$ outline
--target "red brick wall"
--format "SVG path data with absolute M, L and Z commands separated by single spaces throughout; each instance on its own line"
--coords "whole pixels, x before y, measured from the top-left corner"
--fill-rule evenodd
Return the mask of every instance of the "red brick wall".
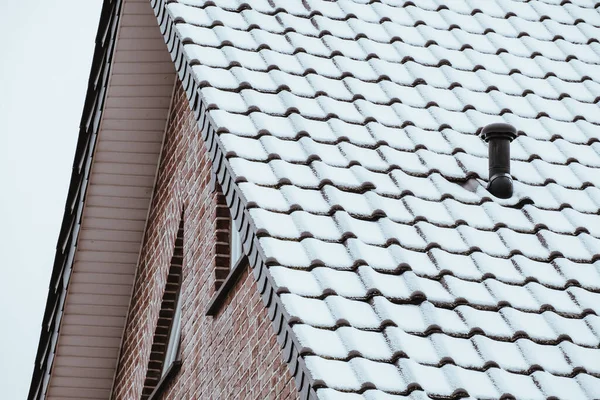
M 114 399 L 139 399 L 145 379 L 151 346 L 182 208 L 185 208 L 182 302 L 181 370 L 169 384 L 162 399 L 298 399 L 297 389 L 286 364 L 282 361 L 280 348 L 249 267 L 240 277 L 218 315 L 214 318 L 203 316 L 215 291 L 215 232 L 216 194 L 210 189 L 210 164 L 203 142 L 184 92 L 178 84 L 174 99 L 156 187 L 128 320 L 114 388 Z

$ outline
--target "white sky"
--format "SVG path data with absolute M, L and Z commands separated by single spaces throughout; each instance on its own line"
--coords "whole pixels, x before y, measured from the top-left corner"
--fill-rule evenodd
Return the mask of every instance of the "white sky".
M 0 290 L 0 398 L 13 400 L 26 399 L 38 342 L 50 275 L 70 177 L 74 151 L 94 46 L 95 37 L 102 0 L 0 0 Z

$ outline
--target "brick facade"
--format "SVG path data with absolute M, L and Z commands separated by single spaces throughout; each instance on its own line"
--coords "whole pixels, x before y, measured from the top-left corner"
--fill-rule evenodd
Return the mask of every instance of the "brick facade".
M 181 214 L 184 210 L 183 264 L 181 294 L 182 307 L 181 370 L 169 383 L 161 399 L 298 399 L 297 389 L 286 364 L 282 360 L 280 348 L 249 267 L 243 272 L 216 317 L 208 317 L 204 314 L 218 284 L 215 279 L 217 207 L 217 193 L 210 188 L 210 162 L 185 94 L 178 83 L 174 98 L 157 181 L 124 337 L 112 399 L 139 399 L 142 393 L 154 336 Z

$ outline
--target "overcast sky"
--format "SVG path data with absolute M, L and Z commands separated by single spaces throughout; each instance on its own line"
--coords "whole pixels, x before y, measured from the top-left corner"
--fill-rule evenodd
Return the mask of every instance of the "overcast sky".
M 0 399 L 25 399 L 27 395 L 37 347 L 57 238 L 63 214 L 81 113 L 87 84 L 102 0 L 0 0 L 0 142 L 0 328 Z

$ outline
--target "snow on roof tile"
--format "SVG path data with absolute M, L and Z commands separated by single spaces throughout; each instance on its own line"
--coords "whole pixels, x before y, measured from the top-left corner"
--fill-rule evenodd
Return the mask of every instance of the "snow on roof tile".
M 597 264 L 600 251 L 600 143 L 600 119 L 596 102 L 600 96 L 600 16 L 593 1 L 436 0 L 400 3 L 388 1 L 180 0 L 167 5 L 178 31 L 235 178 L 244 195 L 267 262 L 319 395 L 322 399 L 487 398 L 600 398 L 600 274 Z M 515 195 L 503 201 L 487 193 L 487 145 L 476 135 L 484 124 L 503 121 L 513 124 L 520 133 L 512 145 L 512 173 L 515 180 Z

